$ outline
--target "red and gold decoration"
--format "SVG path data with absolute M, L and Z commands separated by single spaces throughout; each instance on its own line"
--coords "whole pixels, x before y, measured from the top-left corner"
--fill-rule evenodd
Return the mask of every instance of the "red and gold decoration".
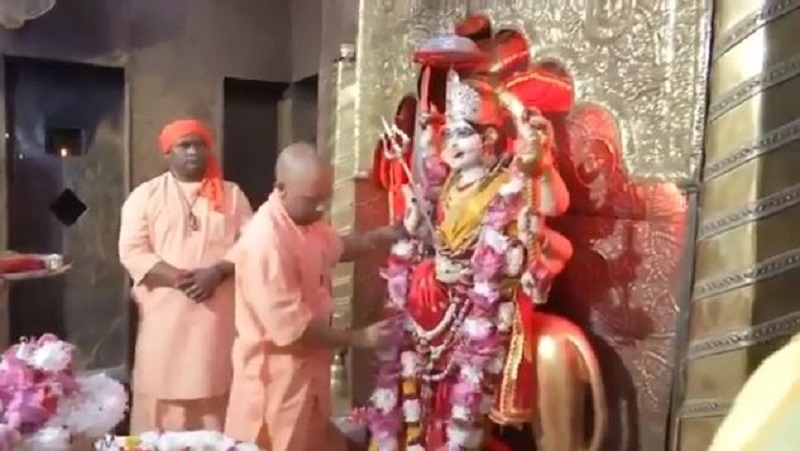
M 579 447 L 599 450 L 605 431 L 606 402 L 596 357 L 580 329 L 567 320 L 541 312 L 537 307 L 547 302 L 552 281 L 562 271 L 574 252 L 570 240 L 546 224 L 546 218 L 559 216 L 568 209 L 570 195 L 556 165 L 556 129 L 547 117 L 563 115 L 573 108 L 573 90 L 570 78 L 553 66 L 532 63 L 527 39 L 515 30 L 494 31 L 486 16 L 470 16 L 456 24 L 454 34 L 435 37 L 423 43 L 413 57 L 421 65 L 418 97 L 406 96 L 399 105 L 394 123 L 388 124 L 376 150 L 375 180 L 389 192 L 393 215 L 401 218 L 411 238 L 395 245 L 384 274 L 388 286 L 387 309 L 404 317 L 397 346 L 381 352 L 375 392 L 366 411 L 360 411 L 372 434 L 372 447 L 377 450 L 504 449 L 504 444 L 491 434 L 491 424 L 525 426 L 540 418 L 546 450 L 570 451 Z M 585 383 L 590 386 L 594 412 L 592 433 L 588 441 L 573 419 L 584 417 L 581 394 Z M 558 393 L 571 395 L 574 401 L 560 406 L 553 398 Z

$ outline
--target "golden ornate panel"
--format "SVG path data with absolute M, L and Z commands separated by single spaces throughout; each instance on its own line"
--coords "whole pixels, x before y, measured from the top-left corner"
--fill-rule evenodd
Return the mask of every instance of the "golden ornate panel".
M 714 45 L 710 71 L 707 134 L 693 291 L 688 332 L 688 347 L 682 370 L 681 390 L 677 390 L 676 449 L 687 450 L 706 449 L 742 386 L 762 361 L 800 331 L 800 307 L 796 299 L 800 284 L 800 235 L 796 232 L 800 223 L 800 174 L 796 169 L 800 160 L 800 106 L 797 95 L 800 86 L 800 42 L 796 39 L 800 25 L 800 0 L 716 0 L 715 4 Z
M 624 161 L 631 175 L 637 178 L 655 178 L 683 183 L 695 182 L 702 149 L 707 56 L 710 40 L 708 26 L 711 10 L 708 0 L 361 0 L 357 69 L 358 84 L 356 139 L 359 151 L 358 169 L 367 171 L 381 116 L 391 114 L 403 94 L 414 90 L 417 73 L 409 55 L 420 41 L 446 29 L 454 20 L 468 11 L 488 13 L 497 26 L 522 30 L 528 34 L 536 57 L 557 60 L 569 69 L 576 81 L 577 100 L 601 104 L 617 115 L 624 140 Z
M 496 28 L 513 28 L 528 34 L 535 59 L 554 60 L 566 68 L 575 80 L 577 102 L 600 106 L 611 113 L 619 131 L 625 177 L 631 187 L 646 191 L 648 187 L 636 185 L 647 178 L 695 186 L 702 159 L 708 56 L 710 49 L 711 0 L 361 0 L 356 68 L 357 85 L 354 134 L 357 153 L 353 174 L 369 171 L 382 116 L 391 117 L 403 95 L 415 91 L 418 72 L 410 57 L 414 49 L 423 40 L 444 31 L 467 12 L 487 13 Z M 635 355 L 658 362 L 658 397 L 649 402 L 644 395 L 619 401 L 611 427 L 617 432 L 610 449 L 624 450 L 661 448 L 665 443 L 675 319 L 659 322 L 659 337 L 632 341 L 640 348 L 623 351 L 624 356 Z M 632 373 L 648 374 L 649 368 L 638 369 L 638 357 L 615 357 L 620 362 L 603 361 L 607 376 L 636 387 L 630 390 L 646 393 L 643 376 Z M 609 216 L 595 219 L 599 227 L 623 222 L 630 228 L 665 227 L 652 213 L 659 206 L 649 202 L 640 217 Z M 668 309 L 674 317 L 678 304 L 643 289 L 632 303 L 641 310 Z M 576 215 L 575 225 L 579 229 L 587 224 Z M 668 226 L 683 227 L 682 216 Z M 603 350 L 604 358 L 620 352 Z M 673 285 L 671 277 L 662 282 L 665 287 Z M 640 247 L 646 242 L 637 240 L 630 245 Z M 667 267 L 642 268 L 659 272 Z M 661 264 L 677 266 L 677 260 Z M 637 380 L 626 381 L 627 373 Z M 633 422 L 648 423 L 639 428 Z M 584 321 L 581 326 L 593 327 Z
M 356 188 L 353 178 L 356 155 L 353 139 L 356 88 L 354 45 L 343 44 L 331 70 L 328 74 L 328 107 L 332 112 L 320 118 L 326 122 L 324 129 L 330 132 L 320 144 L 320 148 L 331 158 L 335 176 L 334 186 L 336 194 L 333 198 L 330 213 L 331 224 L 343 235 L 351 233 L 356 225 L 356 213 L 354 207 L 356 196 Z M 334 308 L 332 322 L 335 327 L 342 329 L 350 327 L 352 322 L 352 301 L 354 265 L 350 263 L 342 263 L 335 268 L 332 283 L 332 291 L 334 299 Z M 336 358 L 332 363 L 331 389 L 333 397 L 333 414 L 338 417 L 346 415 L 351 408 L 349 370 L 345 350 L 338 350 Z

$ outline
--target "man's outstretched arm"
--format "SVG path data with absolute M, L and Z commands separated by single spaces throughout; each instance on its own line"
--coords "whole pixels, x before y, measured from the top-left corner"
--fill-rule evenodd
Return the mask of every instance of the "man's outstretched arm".
M 393 243 L 406 237 L 407 235 L 401 221 L 392 225 L 380 227 L 366 232 L 356 232 L 342 237 L 342 253 L 340 259 L 341 262 L 350 262 L 362 257 L 375 250 L 390 246 Z

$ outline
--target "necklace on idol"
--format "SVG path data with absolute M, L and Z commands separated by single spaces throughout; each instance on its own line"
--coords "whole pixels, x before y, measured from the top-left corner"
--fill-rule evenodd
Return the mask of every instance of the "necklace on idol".
M 174 175 L 172 177 L 175 183 L 178 192 L 187 215 L 187 220 L 190 230 L 194 232 L 199 231 L 200 226 L 198 217 L 196 215 L 193 210 L 194 206 L 200 196 L 196 194 L 190 202 L 183 188 Z

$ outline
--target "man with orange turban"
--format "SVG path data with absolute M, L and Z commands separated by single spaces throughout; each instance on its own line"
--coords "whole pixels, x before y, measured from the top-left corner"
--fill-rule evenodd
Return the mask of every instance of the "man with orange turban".
M 134 299 L 139 309 L 139 323 L 133 374 L 131 426 L 132 434 L 151 430 L 222 430 L 232 374 L 230 354 L 235 334 L 234 313 L 233 264 L 228 256 L 242 228 L 252 215 L 252 209 L 244 194 L 236 184 L 224 181 L 218 164 L 211 150 L 214 140 L 211 130 L 202 122 L 192 119 L 175 121 L 163 128 L 158 141 L 169 165 L 169 170 L 135 188 L 122 207 L 119 253 L 121 262 L 132 278 Z

